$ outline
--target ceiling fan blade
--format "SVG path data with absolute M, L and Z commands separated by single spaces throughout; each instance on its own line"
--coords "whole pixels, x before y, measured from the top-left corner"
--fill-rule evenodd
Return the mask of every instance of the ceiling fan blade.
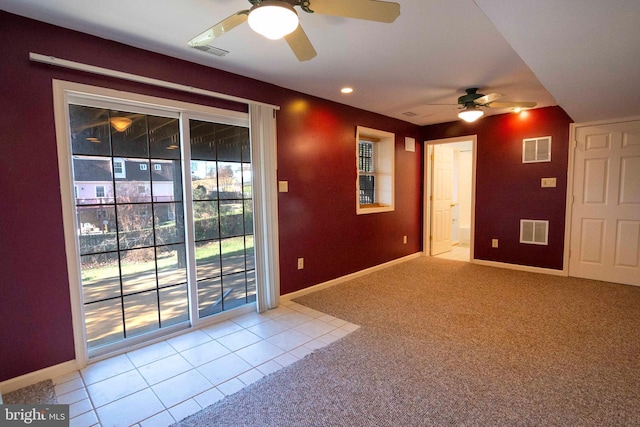
M 201 46 L 205 45 L 211 40 L 221 36 L 241 24 L 247 21 L 249 12 L 249 10 L 242 10 L 226 18 L 205 31 L 192 39 L 187 43 L 191 46 Z
M 388 23 L 393 22 L 400 14 L 400 7 L 399 3 L 371 0 L 311 0 L 309 8 L 316 13 L 328 15 L 367 20 Z
M 284 37 L 289 46 L 299 61 L 306 61 L 314 58 L 317 54 L 309 39 L 303 29 L 301 25 L 297 25 L 299 26 L 293 32 L 288 35 Z
M 490 93 L 474 100 L 474 103 L 478 105 L 485 105 L 500 98 L 504 96 L 503 94 L 497 93 Z
M 492 108 L 515 108 L 526 109 L 533 108 L 538 104 L 535 102 L 491 102 L 485 105 L 486 106 Z

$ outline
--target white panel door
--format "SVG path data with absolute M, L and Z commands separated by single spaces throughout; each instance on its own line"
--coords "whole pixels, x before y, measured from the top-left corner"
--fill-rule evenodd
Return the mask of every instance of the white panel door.
M 640 285 L 640 120 L 580 127 L 575 130 L 576 144 L 574 162 L 574 176 L 569 267 L 569 275 L 574 276 L 634 285 Z
M 447 147 L 440 145 L 434 145 L 433 165 L 432 194 L 433 198 L 431 222 L 431 255 L 437 255 L 451 250 L 452 244 L 451 232 L 452 228 L 453 182 L 453 166 L 454 152 L 453 148 Z

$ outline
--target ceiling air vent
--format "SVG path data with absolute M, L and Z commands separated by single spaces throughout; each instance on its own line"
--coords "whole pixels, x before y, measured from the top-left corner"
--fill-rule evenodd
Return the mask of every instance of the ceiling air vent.
M 204 45 L 200 46 L 193 46 L 195 49 L 208 53 L 221 57 L 226 56 L 229 52 L 225 50 L 213 46 L 207 45 Z
M 401 113 L 404 115 L 409 117 L 413 117 L 417 115 L 416 113 L 409 111 L 407 112 Z

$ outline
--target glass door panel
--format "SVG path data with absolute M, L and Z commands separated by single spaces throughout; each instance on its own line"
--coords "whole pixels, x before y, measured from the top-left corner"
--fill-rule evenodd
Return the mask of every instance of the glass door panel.
M 255 301 L 255 263 L 253 259 L 253 225 L 249 129 L 245 127 L 214 123 L 190 119 L 191 182 L 193 198 L 196 274 L 199 318 L 205 317 Z
M 179 120 L 175 117 L 164 117 L 71 104 L 69 108 L 76 212 L 78 228 L 77 232 L 81 257 L 80 263 L 87 341 L 90 355 L 122 341 L 189 320 L 182 180 L 180 155 Z

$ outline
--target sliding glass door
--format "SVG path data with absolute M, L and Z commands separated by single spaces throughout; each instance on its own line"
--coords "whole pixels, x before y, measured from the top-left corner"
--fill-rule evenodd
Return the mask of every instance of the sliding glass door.
M 151 113 L 142 107 L 127 107 L 116 103 L 80 100 L 68 103 L 71 160 L 84 326 L 89 356 L 100 354 L 189 326 L 199 319 L 255 301 L 255 265 L 253 249 L 253 220 L 249 131 L 248 126 L 220 123 L 213 120 L 183 120 L 181 113 L 154 108 Z M 184 194 L 192 194 L 191 200 L 185 200 Z M 198 313 L 198 319 L 191 318 L 190 313 Z M 183 138 L 189 141 L 185 148 Z

